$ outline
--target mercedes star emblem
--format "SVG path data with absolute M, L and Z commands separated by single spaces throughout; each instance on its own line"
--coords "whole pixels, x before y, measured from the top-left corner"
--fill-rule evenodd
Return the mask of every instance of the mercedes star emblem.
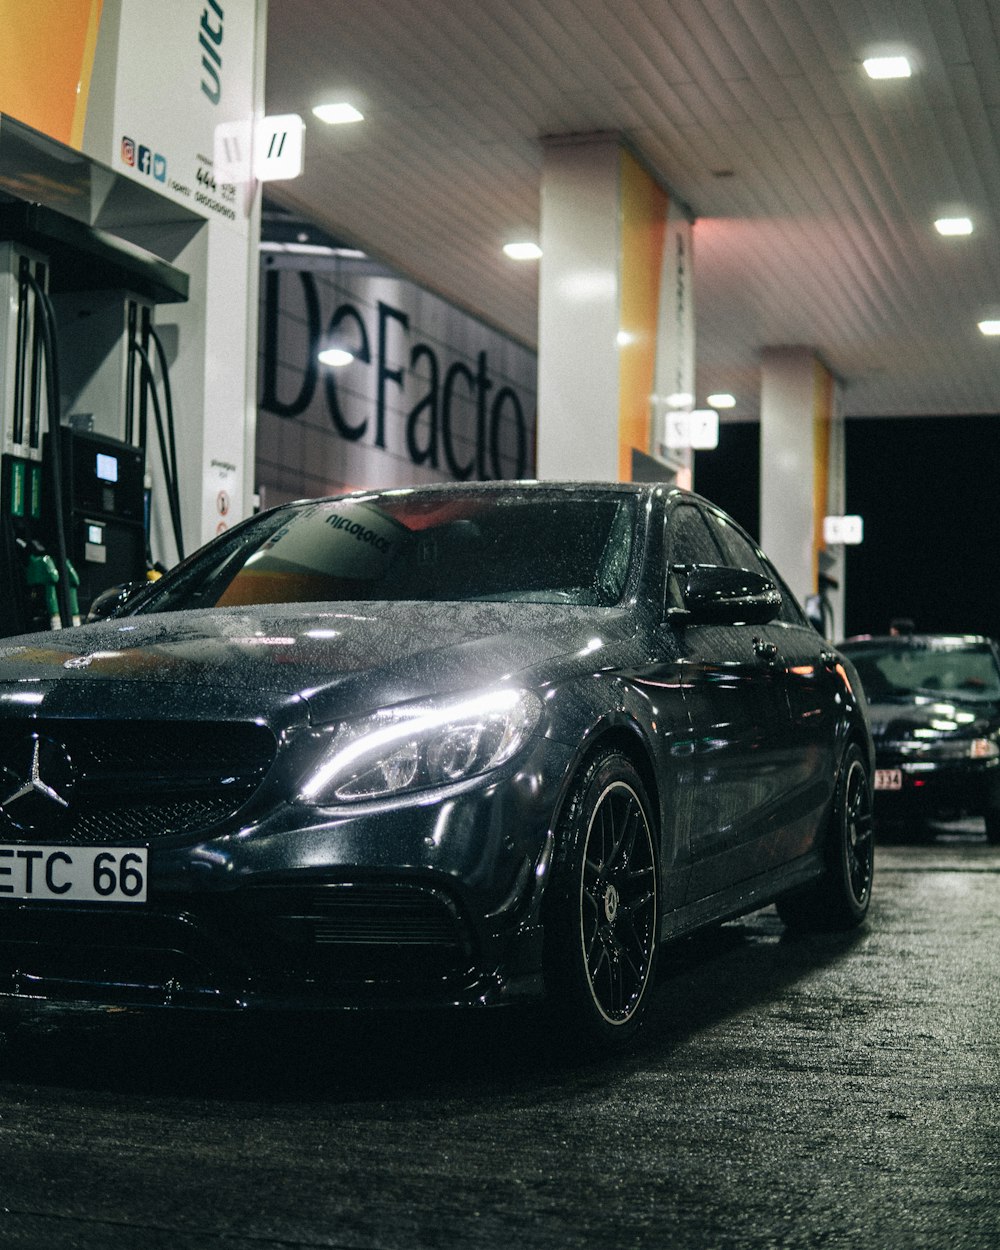
M 10 767 L 0 767 L 0 813 L 18 829 L 31 830 L 41 825 L 51 824 L 52 819 L 68 811 L 76 779 L 76 771 L 66 746 L 37 734 L 32 734 L 30 762 L 24 774 Z

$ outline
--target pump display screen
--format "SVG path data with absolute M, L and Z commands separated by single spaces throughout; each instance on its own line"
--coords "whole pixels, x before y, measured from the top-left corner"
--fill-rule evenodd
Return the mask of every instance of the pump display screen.
M 141 448 L 88 432 L 65 428 L 64 433 L 64 456 L 65 476 L 69 485 L 67 502 L 81 533 L 85 523 L 102 523 L 110 517 L 142 524 L 144 500 L 143 484 L 144 456 Z

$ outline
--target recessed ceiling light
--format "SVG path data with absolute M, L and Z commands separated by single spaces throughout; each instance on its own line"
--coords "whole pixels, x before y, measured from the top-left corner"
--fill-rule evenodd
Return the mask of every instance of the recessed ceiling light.
M 536 260 L 542 258 L 542 251 L 537 243 L 529 241 L 515 241 L 504 245 L 503 251 L 509 258 L 517 260 Z
M 362 260 L 367 258 L 366 253 L 361 250 L 352 248 L 326 245 L 266 240 L 261 240 L 259 247 L 260 252 L 294 254 Z
M 711 408 L 722 409 L 727 409 L 735 407 L 736 403 L 735 397 L 728 393 L 718 393 L 707 396 L 706 402 Z
M 935 220 L 934 224 L 937 231 L 944 236 L 955 236 L 970 235 L 973 231 L 973 223 L 969 217 L 944 217 Z
M 892 56 L 876 56 L 865 59 L 863 63 L 864 69 L 870 78 L 877 79 L 907 78 L 911 76 L 911 66 L 907 57 L 899 55 Z
M 315 106 L 312 111 L 315 116 L 327 124 L 347 124 L 359 122 L 364 120 L 363 114 L 352 105 L 346 102 L 338 102 Z
M 978 323 L 978 328 L 984 335 L 991 336 L 1000 336 L 1000 320 L 985 320 Z
M 694 403 L 694 397 L 690 393 L 684 392 L 676 392 L 666 396 L 665 402 L 667 406 L 673 409 L 681 409 L 688 408 Z

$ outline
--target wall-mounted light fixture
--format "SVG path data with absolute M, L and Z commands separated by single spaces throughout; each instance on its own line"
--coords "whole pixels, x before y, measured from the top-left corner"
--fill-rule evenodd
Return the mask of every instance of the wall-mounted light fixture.
M 532 241 L 513 241 L 504 245 L 503 251 L 505 255 L 514 260 L 536 260 L 542 258 L 542 251 L 538 244 Z
M 313 108 L 312 112 L 319 120 L 331 125 L 351 124 L 364 120 L 364 115 L 350 103 L 341 101 L 318 105 Z

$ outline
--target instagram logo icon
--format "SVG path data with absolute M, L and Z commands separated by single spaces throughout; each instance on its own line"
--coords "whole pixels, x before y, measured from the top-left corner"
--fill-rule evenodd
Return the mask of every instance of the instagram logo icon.
M 123 137 L 121 143 L 121 156 L 124 163 L 130 166 L 134 166 L 136 157 L 135 144 L 131 138 L 127 137 Z

